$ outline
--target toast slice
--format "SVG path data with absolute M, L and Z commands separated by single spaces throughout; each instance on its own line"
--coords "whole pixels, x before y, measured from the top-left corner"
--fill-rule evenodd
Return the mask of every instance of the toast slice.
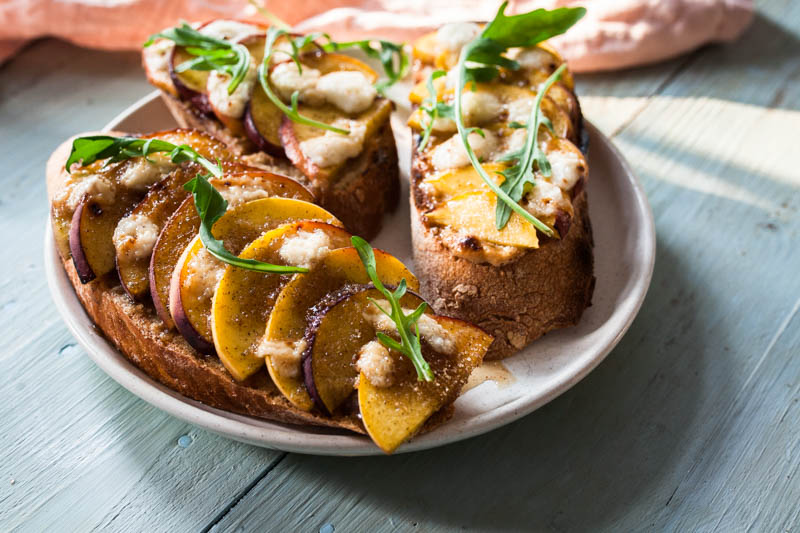
M 418 84 L 409 96 L 414 108 L 409 123 L 413 132 L 411 177 L 411 227 L 414 263 L 421 283 L 421 294 L 432 303 L 435 312 L 472 322 L 495 337 L 485 359 L 489 360 L 509 357 L 549 331 L 577 324 L 591 300 L 595 282 L 593 271 L 593 242 L 585 185 L 588 175 L 586 136 L 571 74 L 566 69 L 543 97 L 540 112 L 550 120 L 550 127 L 539 129 L 538 141 L 553 168 L 547 177 L 535 167 L 535 184 L 523 194 L 521 205 L 550 229 L 550 237 L 514 212 L 502 229 L 495 228 L 495 207 L 498 200 L 467 159 L 453 121 L 434 122 L 429 144 L 420 151 L 421 130 L 427 118 L 420 106 L 429 98 L 426 79 L 432 68 L 453 68 L 463 42 L 448 43 L 448 36 L 479 34 L 480 26 L 468 23 L 451 25 L 421 38 L 413 46 Z M 521 67 L 519 71 L 502 71 L 497 79 L 465 91 L 463 112 L 466 125 L 482 127 L 482 136 L 471 133 L 469 138 L 485 172 L 499 183 L 505 179 L 500 173 L 511 165 L 503 156 L 521 149 L 526 138 L 519 122 L 525 122 L 540 85 L 563 63 L 563 59 L 543 42 L 533 47 L 514 51 Z M 431 82 L 439 101 L 452 101 L 453 91 L 442 77 Z
M 281 124 L 282 113 L 273 106 L 274 124 L 268 121 L 264 127 L 275 134 L 260 133 L 251 110 L 255 98 L 263 105 L 266 97 L 256 81 L 250 83 L 243 117 L 227 117 L 213 108 L 214 74 L 201 73 L 190 78 L 197 84 L 188 89 L 175 72 L 176 54 L 160 49 L 170 42 L 161 38 L 152 46 L 144 49 L 142 60 L 149 81 L 160 90 L 165 103 L 179 126 L 208 132 L 226 143 L 232 151 L 266 163 L 275 171 L 297 179 L 315 193 L 321 205 L 342 220 L 349 231 L 368 239 L 375 237 L 380 230 L 384 213 L 394 210 L 398 204 L 400 187 L 396 148 L 388 113 L 382 113 L 374 127 L 369 128 L 360 151 L 339 165 L 334 173 L 320 172 L 316 165 L 310 165 L 298 150 L 299 140 L 291 135 L 277 134 L 286 130 Z M 359 61 L 348 57 L 317 51 L 303 56 L 323 74 L 333 72 L 338 61 L 346 71 L 361 70 L 369 80 L 378 77 L 371 69 Z M 263 54 L 263 41 L 260 46 L 249 46 L 254 61 L 260 61 Z M 354 113 L 339 113 L 339 120 L 351 120 Z M 329 113 L 322 122 L 332 123 L 336 115 Z M 257 37 L 263 40 L 263 35 L 245 37 L 244 43 Z M 375 103 L 389 103 L 378 96 Z M 304 116 L 315 109 L 301 109 Z
M 129 360 L 153 379 L 187 397 L 219 409 L 284 423 L 319 426 L 340 429 L 362 434 L 368 433 L 361 419 L 355 394 L 331 416 L 318 411 L 297 408 L 276 386 L 264 367 L 241 381 L 234 379 L 218 357 L 201 355 L 177 332 L 169 327 L 162 321 L 149 301 L 135 301 L 124 291 L 114 270 L 89 282 L 82 281 L 69 253 L 60 252 L 62 264 L 85 311 L 103 334 Z M 48 197 L 51 203 L 70 177 L 64 169 L 72 144 L 72 138 L 61 145 L 50 157 L 46 170 Z M 453 413 L 453 404 L 450 400 L 428 418 L 416 433 L 430 431 L 448 419 Z

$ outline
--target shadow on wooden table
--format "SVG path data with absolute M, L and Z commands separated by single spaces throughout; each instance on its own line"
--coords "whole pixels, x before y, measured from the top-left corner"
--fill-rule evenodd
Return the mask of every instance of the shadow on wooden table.
M 480 437 L 434 450 L 407 455 L 361 459 L 290 457 L 293 480 L 322 479 L 331 486 L 345 488 L 359 508 L 382 514 L 395 525 L 420 523 L 430 527 L 506 530 L 567 530 L 588 525 L 613 525 L 619 516 L 628 515 L 638 499 L 645 498 L 652 503 L 653 494 L 669 494 L 683 473 L 672 468 L 689 448 L 699 445 L 688 440 L 692 427 L 709 422 L 696 419 L 694 406 L 704 398 L 706 358 L 721 356 L 720 341 L 727 336 L 721 331 L 713 339 L 700 337 L 710 326 L 705 323 L 716 303 L 708 300 L 701 287 L 691 285 L 690 258 L 659 241 L 653 283 L 642 310 L 628 334 L 602 365 L 568 393 L 522 420 Z

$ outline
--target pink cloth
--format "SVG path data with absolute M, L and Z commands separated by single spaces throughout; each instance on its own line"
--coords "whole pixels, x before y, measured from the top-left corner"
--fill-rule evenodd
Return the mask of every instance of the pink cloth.
M 588 14 L 566 34 L 551 41 L 569 61 L 572 69 L 577 72 L 620 68 L 659 61 L 685 52 L 709 42 L 733 40 L 744 31 L 753 16 L 752 0 L 521 0 L 510 2 L 508 12 L 522 12 L 541 7 L 551 8 L 566 5 L 581 5 L 587 8 Z M 26 40 L 44 36 L 56 36 L 83 46 L 107 49 L 138 49 L 147 36 L 183 19 L 199 21 L 223 17 L 266 22 L 254 6 L 243 0 L 1 0 L 0 5 L 0 62 L 14 54 Z M 340 40 L 359 36 L 382 37 L 395 40 L 410 40 L 447 22 L 492 19 L 500 3 L 481 0 L 451 0 L 447 3 L 428 0 L 363 0 L 359 2 L 333 0 L 275 1 L 266 2 L 267 9 L 300 31 L 325 30 Z

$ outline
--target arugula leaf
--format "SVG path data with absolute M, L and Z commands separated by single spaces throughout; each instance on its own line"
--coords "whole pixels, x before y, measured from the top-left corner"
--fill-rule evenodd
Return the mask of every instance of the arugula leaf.
M 406 76 L 410 67 L 409 55 L 405 53 L 403 43 L 395 43 L 390 41 L 365 39 L 357 41 L 341 42 L 330 41 L 321 47 L 326 51 L 336 51 L 351 48 L 359 48 L 368 56 L 380 61 L 387 79 L 376 83 L 376 89 L 382 94 L 390 86 Z
M 563 33 L 585 14 L 585 8 L 559 8 L 551 11 L 540 9 L 518 15 L 506 16 L 504 12 L 508 2 L 503 2 L 493 20 L 486 26 L 481 34 L 462 49 L 456 69 L 456 87 L 454 103 L 456 125 L 470 162 L 487 185 L 497 196 L 496 227 L 501 230 L 507 224 L 511 211 L 516 212 L 545 235 L 554 236 L 554 231 L 519 205 L 527 184 L 534 184 L 531 166 L 533 161 L 537 162 L 538 169 L 549 174 L 549 164 L 543 152 L 539 149 L 537 140 L 539 124 L 543 124 L 552 129 L 552 124 L 541 115 L 540 106 L 543 95 L 558 78 L 565 67 L 559 68 L 540 88 L 527 128 L 525 147 L 521 153 L 507 155 L 506 160 L 513 160 L 517 162 L 502 173 L 507 180 L 499 187 L 483 168 L 467 140 L 470 130 L 464 126 L 462 115 L 462 96 L 465 85 L 470 82 L 490 81 L 498 76 L 501 68 L 515 70 L 520 68 L 519 64 L 503 55 L 511 47 L 529 47 L 551 37 Z
M 447 118 L 454 119 L 454 107 L 450 104 L 438 101 L 437 94 L 434 84 L 435 80 L 446 75 L 445 70 L 435 70 L 429 76 L 426 82 L 428 95 L 419 107 L 428 115 L 428 120 L 424 127 L 423 135 L 418 150 L 423 152 L 427 145 L 435 122 L 439 118 Z
M 281 28 L 271 27 L 267 32 L 264 58 L 258 69 L 258 80 L 265 93 L 275 106 L 279 108 L 288 118 L 294 122 L 345 135 L 350 134 L 349 130 L 340 128 L 314 120 L 299 113 L 298 109 L 299 91 L 295 91 L 291 96 L 289 107 L 273 92 L 268 78 L 270 63 L 276 53 L 282 53 L 288 55 L 297 66 L 298 70 L 302 73 L 302 66 L 299 60 L 300 51 L 306 46 L 325 34 L 311 34 L 297 37 L 293 36 L 286 30 Z M 278 38 L 286 35 L 291 46 L 291 51 L 275 49 L 274 46 Z
M 75 162 L 85 166 L 100 160 L 107 160 L 107 164 L 123 161 L 135 157 L 146 157 L 150 154 L 160 152 L 169 152 L 170 160 L 174 163 L 193 162 L 201 165 L 212 175 L 218 178 L 223 176 L 222 168 L 204 157 L 188 145 L 178 145 L 156 138 L 144 139 L 132 137 L 117 137 L 101 135 L 75 138 L 71 152 L 65 166 L 68 173 Z M 184 189 L 191 192 L 201 223 L 199 234 L 204 245 L 213 256 L 228 264 L 241 268 L 260 272 L 284 274 L 308 272 L 306 268 L 276 265 L 237 257 L 226 250 L 222 241 L 215 239 L 211 231 L 212 225 L 227 211 L 227 202 L 208 180 L 206 176 L 198 175 L 184 185 Z
M 82 166 L 86 166 L 98 160 L 107 160 L 106 165 L 135 157 L 146 157 L 150 154 L 160 152 L 169 152 L 170 160 L 174 163 L 192 162 L 200 164 L 216 177 L 222 177 L 222 171 L 220 167 L 205 158 L 188 145 L 177 145 L 155 138 L 146 139 L 126 136 L 118 137 L 103 135 L 76 138 L 73 143 L 70 155 L 66 162 L 65 167 L 69 174 L 73 164 L 80 162 Z
M 369 299 L 380 311 L 391 318 L 394 322 L 401 340 L 401 343 L 381 332 L 376 333 L 378 340 L 386 347 L 397 351 L 409 358 L 416 369 L 419 381 L 434 381 L 433 372 L 421 353 L 421 341 L 417 322 L 427 308 L 427 304 L 423 302 L 414 311 L 406 316 L 399 301 L 407 291 L 407 284 L 405 278 L 401 281 L 393 292 L 384 286 L 377 274 L 375 257 L 372 247 L 361 237 L 353 236 L 350 241 L 356 249 L 369 277 L 376 289 L 384 295 L 392 308 L 388 311 L 382 308 L 374 299 Z
M 500 172 L 506 179 L 499 187 L 518 203 L 525 194 L 527 185 L 535 186 L 533 167 L 534 161 L 542 175 L 547 177 L 551 175 L 551 168 L 548 160 L 538 141 L 538 135 L 540 126 L 546 119 L 541 109 L 541 103 L 544 96 L 554 82 L 558 80 L 565 69 L 567 64 L 562 64 L 538 89 L 538 94 L 530 112 L 525 145 L 517 152 L 505 155 L 501 160 L 515 160 L 516 164 Z M 511 209 L 507 204 L 498 202 L 496 210 L 496 225 L 499 230 L 506 225 L 511 215 Z
M 495 17 L 485 28 L 480 37 L 494 42 L 506 49 L 514 47 L 529 47 L 555 36 L 564 33 L 586 14 L 586 9 L 582 7 L 573 8 L 563 7 L 551 10 L 539 9 L 518 15 L 506 16 L 504 12 L 508 2 L 506 1 L 500 7 Z
M 183 185 L 184 189 L 192 193 L 196 209 L 201 221 L 199 233 L 202 243 L 211 255 L 224 262 L 239 268 L 260 272 L 282 274 L 304 273 L 308 272 L 308 268 L 276 265 L 255 260 L 239 258 L 225 249 L 223 241 L 216 239 L 211 230 L 215 222 L 224 215 L 227 209 L 227 202 L 205 176 L 199 175 Z
M 172 41 L 178 46 L 184 47 L 187 52 L 196 58 L 182 63 L 176 67 L 176 72 L 183 72 L 189 70 L 212 71 L 224 72 L 231 76 L 231 80 L 228 86 L 228 94 L 232 94 L 246 76 L 250 63 L 250 54 L 244 45 L 205 35 L 184 22 L 181 26 L 174 27 L 153 35 L 144 44 L 144 48 L 152 45 L 157 38 L 164 38 Z

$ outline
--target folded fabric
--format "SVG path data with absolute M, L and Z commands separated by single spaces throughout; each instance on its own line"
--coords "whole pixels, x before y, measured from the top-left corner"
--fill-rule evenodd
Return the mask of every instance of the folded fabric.
M 551 40 L 577 72 L 615 69 L 655 62 L 684 53 L 706 43 L 733 40 L 741 34 L 752 19 L 753 0 L 522 0 L 509 3 L 508 12 L 523 12 L 540 7 L 585 6 L 588 14 L 566 34 Z M 198 21 L 221 17 L 266 21 L 256 8 L 245 0 L 7 0 L 0 5 L 0 61 L 10 56 L 27 40 L 44 36 L 55 36 L 83 46 L 106 49 L 138 49 L 147 36 L 182 19 Z M 280 1 L 267 2 L 268 10 L 300 31 L 323 30 L 340 40 L 358 36 L 381 37 L 394 40 L 410 40 L 447 22 L 490 20 L 501 3 L 476 0 L 452 0 L 446 3 L 427 0 L 364 0 L 357 2 L 330 0 L 312 0 L 297 2 Z

